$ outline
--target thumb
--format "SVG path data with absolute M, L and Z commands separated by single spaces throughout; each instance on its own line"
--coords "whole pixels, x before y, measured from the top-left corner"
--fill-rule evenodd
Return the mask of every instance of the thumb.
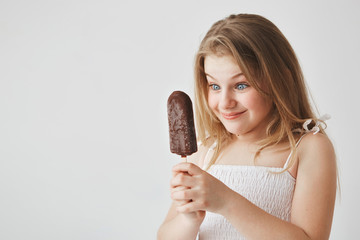
M 185 172 L 192 176 L 195 175 L 201 174 L 204 171 L 196 165 L 192 163 L 188 163 L 182 162 L 184 163 L 180 163 L 174 166 L 172 170 L 174 175 L 175 172 L 175 175 L 180 172 Z

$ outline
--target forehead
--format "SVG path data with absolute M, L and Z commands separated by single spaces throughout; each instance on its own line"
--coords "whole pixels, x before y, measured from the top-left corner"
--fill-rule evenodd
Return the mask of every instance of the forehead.
M 214 55 L 207 55 L 204 60 L 204 70 L 206 74 L 223 75 L 232 75 L 237 74 L 242 72 L 239 66 L 233 56 L 229 55 L 218 55 L 212 54 Z

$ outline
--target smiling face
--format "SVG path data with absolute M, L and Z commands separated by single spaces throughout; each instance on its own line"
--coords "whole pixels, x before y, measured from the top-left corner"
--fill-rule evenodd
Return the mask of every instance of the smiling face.
M 250 134 L 258 138 L 264 136 L 268 122 L 268 117 L 272 108 L 272 102 L 264 97 L 253 87 L 249 83 L 233 57 L 229 55 L 224 55 L 220 56 L 214 55 L 209 55 L 205 57 L 204 68 L 207 81 L 209 86 L 208 91 L 208 101 L 209 107 L 230 133 L 241 136 L 249 135 Z

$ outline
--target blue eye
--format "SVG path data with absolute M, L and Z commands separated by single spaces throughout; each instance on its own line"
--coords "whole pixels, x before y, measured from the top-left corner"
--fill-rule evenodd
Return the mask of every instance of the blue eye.
M 211 84 L 210 87 L 212 90 L 220 90 L 220 86 L 215 84 Z
M 236 89 L 239 90 L 243 90 L 249 86 L 246 84 L 241 83 L 237 85 L 236 84 Z

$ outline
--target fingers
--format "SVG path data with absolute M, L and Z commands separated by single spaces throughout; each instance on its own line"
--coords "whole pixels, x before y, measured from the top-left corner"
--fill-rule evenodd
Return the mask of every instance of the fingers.
M 176 208 L 177 212 L 182 213 L 188 213 L 197 211 L 201 210 L 205 210 L 203 208 L 203 204 L 199 203 L 201 202 L 193 201 L 191 201 L 183 205 L 179 206 Z
M 193 196 L 193 194 L 190 188 L 185 188 L 181 186 L 180 187 L 174 188 L 172 192 L 171 193 L 171 198 L 176 201 L 185 201 L 185 203 L 191 200 Z
M 171 188 L 174 188 L 180 186 L 188 187 L 192 187 L 192 181 L 193 181 L 191 176 L 190 175 L 186 173 L 181 172 L 177 174 L 171 179 L 170 184 Z
M 187 173 L 192 176 L 195 175 L 200 174 L 204 171 L 202 169 L 195 165 L 196 164 L 183 162 L 174 166 L 172 170 L 174 175 L 175 172 L 175 176 L 177 172 L 183 172 Z
M 204 172 L 203 170 L 194 164 L 190 163 L 179 163 L 173 167 L 173 177 L 170 182 L 171 188 L 171 197 L 176 205 L 178 210 L 185 213 L 189 213 L 196 210 L 193 209 L 198 209 L 201 205 L 194 202 L 194 199 L 197 199 L 199 194 L 196 186 L 202 182 L 198 179 Z
M 181 206 L 186 204 L 191 201 L 192 201 L 190 197 L 189 192 L 187 192 L 191 189 L 181 186 L 180 186 L 171 190 L 171 197 L 174 202 L 176 205 L 177 206 Z M 185 192 L 186 190 L 186 194 Z

